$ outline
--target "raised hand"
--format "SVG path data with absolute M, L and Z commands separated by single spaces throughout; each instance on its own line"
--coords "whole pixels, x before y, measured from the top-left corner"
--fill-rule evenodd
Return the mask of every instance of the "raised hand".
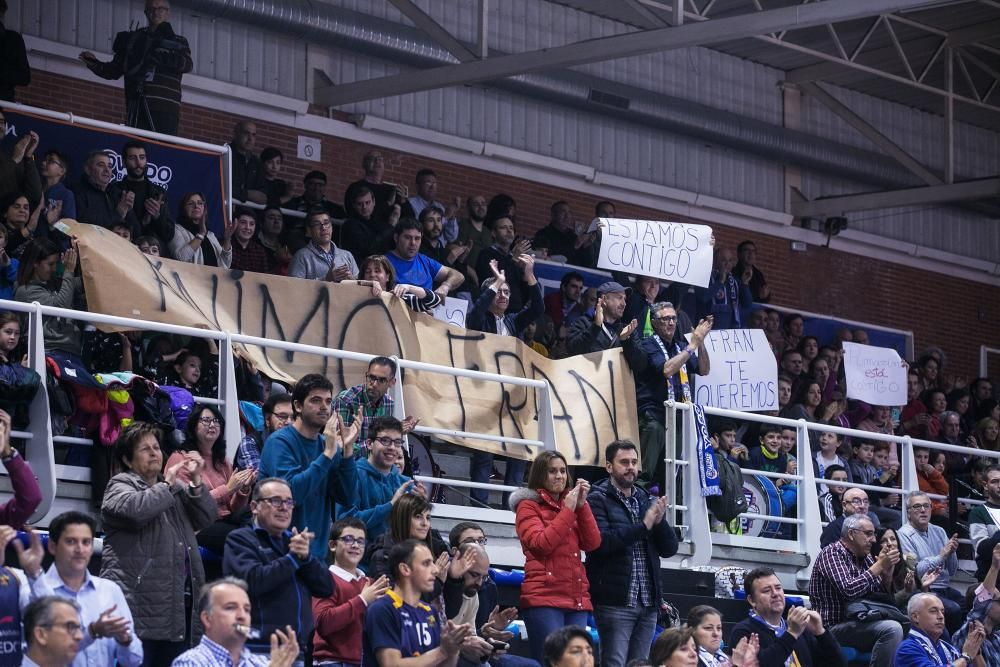
M 941 571 L 941 567 L 935 567 L 928 570 L 921 578 L 921 588 L 925 591 L 929 590 L 930 586 L 939 578 Z
M 758 662 L 757 657 L 759 649 L 759 639 L 758 634 L 754 633 L 747 637 L 741 638 L 734 648 L 732 658 L 732 663 L 734 667 L 758 667 Z
M 334 411 L 324 427 L 324 454 L 328 459 L 333 459 L 342 445 L 340 436 L 341 428 L 341 421 L 339 413 Z
M 158 219 L 160 214 L 162 203 L 159 198 L 149 197 L 144 202 L 144 209 L 151 219 Z
M 442 630 L 440 642 L 440 648 L 445 655 L 453 657 L 459 652 L 466 636 L 472 635 L 472 627 L 468 624 L 464 624 L 458 625 L 449 619 Z
M 579 505 L 580 499 L 581 487 L 577 484 L 566 494 L 563 500 L 564 505 L 570 509 L 575 511 Z
M 467 549 L 464 555 L 459 556 L 457 548 L 453 553 L 453 557 L 450 564 L 448 575 L 450 578 L 459 579 L 475 565 L 477 559 L 477 555 L 475 549 Z
M 603 327 L 604 323 L 604 297 L 600 295 L 595 306 L 594 325 L 599 328 Z
M 29 546 L 26 550 L 20 540 L 14 540 L 13 544 L 15 552 L 17 553 L 20 566 L 23 571 L 33 578 L 41 574 L 42 569 L 41 566 L 44 555 L 44 551 L 39 534 L 29 526 L 25 526 L 25 530 L 29 538 Z
M 289 542 L 289 552 L 298 559 L 303 561 L 309 559 L 309 552 L 310 544 L 315 534 L 305 528 L 301 533 L 294 526 L 292 529 L 292 536 Z
M 436 559 L 435 564 L 438 570 L 438 577 L 442 582 L 447 580 L 449 569 L 449 564 L 451 557 L 448 551 L 443 551 Z
M 71 247 L 64 252 L 62 258 L 65 270 L 67 274 L 72 274 L 76 269 L 78 261 L 78 246 L 75 240 L 71 243 Z
M 797 638 L 801 635 L 810 619 L 808 610 L 800 606 L 793 606 L 788 610 L 787 617 L 787 628 L 789 633 L 793 636 Z
M 696 347 L 700 346 L 712 328 L 714 317 L 710 315 L 709 316 L 699 321 L 692 335 L 692 339 L 691 343 Z
M 369 605 L 378 598 L 382 596 L 389 588 L 389 580 L 384 574 L 377 579 L 365 585 L 360 594 L 363 600 Z
M 116 208 L 119 215 L 124 218 L 132 208 L 134 204 L 134 199 L 135 197 L 134 192 L 125 189 L 122 193 Z
M 298 657 L 299 651 L 296 634 L 290 625 L 286 627 L 284 632 L 277 628 L 270 638 L 271 647 L 270 656 L 268 667 L 291 667 Z
M 178 474 L 182 468 L 186 465 L 187 461 L 186 460 L 182 460 L 165 469 L 164 474 L 164 480 L 168 485 L 172 485 L 176 480 Z
M 111 607 L 103 611 L 99 616 L 98 620 L 93 622 L 90 626 L 91 633 L 95 638 L 104 637 L 112 637 L 121 643 L 127 643 L 131 637 L 130 629 L 131 629 L 130 623 L 122 616 L 114 615 L 117 605 L 112 605 Z
M 629 338 L 638 325 L 637 319 L 632 319 L 621 331 L 618 336 L 620 340 L 625 340 Z
M 10 436 L 12 429 L 12 421 L 11 417 L 6 411 L 0 410 L 0 458 L 6 458 L 11 456 L 13 449 L 11 443 Z
M 518 612 L 517 607 L 510 607 L 501 611 L 497 604 L 491 612 L 487 621 L 483 626 L 480 634 L 489 639 L 506 642 L 513 638 L 513 633 L 506 630 L 510 623 L 517 618 Z
M 402 421 L 402 434 L 405 435 L 413 431 L 420 422 L 420 418 L 407 415 Z
M 394 493 L 390 501 L 390 504 L 393 505 L 404 495 L 412 489 L 415 483 L 411 478 L 401 485 Z
M 48 224 L 51 225 L 58 221 L 61 217 L 63 202 L 62 200 L 53 200 L 51 205 L 46 208 L 45 213 Z

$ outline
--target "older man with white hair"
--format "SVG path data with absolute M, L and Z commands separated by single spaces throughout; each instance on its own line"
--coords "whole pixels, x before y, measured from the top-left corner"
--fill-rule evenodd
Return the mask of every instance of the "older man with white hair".
M 907 613 L 911 623 L 909 635 L 899 644 L 893 660 L 893 667 L 929 667 L 937 665 L 947 665 L 951 667 L 984 667 L 987 666 L 980 653 L 985 634 L 984 626 L 976 620 L 972 623 L 960 651 L 942 638 L 945 627 L 944 605 L 937 595 L 930 593 L 919 593 L 910 598 L 907 607 Z

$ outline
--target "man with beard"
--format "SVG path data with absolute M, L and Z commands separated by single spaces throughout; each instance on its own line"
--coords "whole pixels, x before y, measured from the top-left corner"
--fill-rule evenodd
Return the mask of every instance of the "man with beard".
M 665 519 L 668 499 L 665 495 L 655 499 L 635 484 L 639 474 L 639 457 L 636 445 L 628 440 L 615 440 L 605 449 L 606 469 L 610 477 L 594 484 L 587 498 L 601 534 L 600 548 L 587 554 L 586 566 L 597 627 L 601 638 L 601 667 L 619 667 L 647 655 L 658 615 L 661 591 L 659 559 L 672 557 L 678 549 L 678 540 L 674 530 Z
M 1000 543 L 1000 531 L 987 509 L 1000 510 L 1000 466 L 993 465 L 986 472 L 986 505 L 977 505 L 973 507 L 968 516 L 970 537 L 976 554 L 977 569 L 976 578 L 981 582 L 991 563 L 994 547 Z
M 482 195 L 474 195 L 467 200 L 467 217 L 460 219 L 458 240 L 463 243 L 471 242 L 471 249 L 466 263 L 471 267 L 477 266 L 479 253 L 493 244 L 492 230 L 485 224 L 488 207 L 486 197 Z
M 369 455 L 356 463 L 356 491 L 352 499 L 337 505 L 337 514 L 340 518 L 355 516 L 365 522 L 369 540 L 374 541 L 388 529 L 388 519 L 392 507 L 401 496 L 411 491 L 426 497 L 426 490 L 422 484 L 401 473 L 403 462 L 403 424 L 391 415 L 372 419 L 367 444 Z
M 376 418 L 394 416 L 394 400 L 390 393 L 396 384 L 397 365 L 393 359 L 383 356 L 377 356 L 370 361 L 362 384 L 347 388 L 338 394 L 334 401 L 333 408 L 340 416 L 343 423 L 352 423 L 359 411 L 362 416 L 358 442 L 367 443 L 370 426 Z M 402 434 L 407 434 L 417 425 L 419 419 L 408 416 L 402 422 Z
M 489 266 L 492 276 L 483 282 L 481 294 L 466 316 L 466 328 L 504 336 L 517 337 L 529 323 L 536 321 L 543 313 L 542 293 L 534 273 L 534 257 L 526 254 L 515 259 L 523 269 L 523 275 L 529 290 L 529 302 L 520 310 L 514 313 L 508 313 L 512 288 L 508 285 L 506 274 L 500 270 L 496 260 L 490 261 Z M 470 479 L 475 482 L 488 483 L 492 472 L 494 455 L 488 452 L 474 451 L 470 466 Z M 505 484 L 518 487 L 523 480 L 527 462 L 517 459 L 506 459 Z M 488 491 L 484 489 L 470 489 L 470 497 L 485 505 L 488 499 Z
M 471 242 L 446 241 L 444 237 L 443 216 L 437 208 L 427 207 L 420 212 L 419 219 L 423 233 L 420 252 L 443 265 L 455 269 L 467 277 L 469 273 L 469 267 L 467 261 L 471 248 Z M 469 292 L 470 288 L 467 281 L 456 290 L 460 292 Z
M 178 130 L 180 111 L 182 75 L 193 70 L 193 61 L 187 40 L 174 32 L 169 22 L 171 5 L 168 0 L 146 0 L 144 11 L 149 27 L 127 32 L 118 32 L 113 43 L 114 58 L 109 63 L 103 63 L 90 51 L 81 52 L 78 58 L 93 72 L 103 79 L 114 80 L 125 76 L 126 122 L 129 126 L 176 136 Z
M 677 334 L 678 313 L 671 302 L 658 302 L 651 307 L 651 319 L 654 335 L 639 340 L 636 335 L 623 339 L 623 351 L 635 377 L 637 406 L 640 420 L 640 447 L 642 455 L 641 479 L 646 483 L 659 478 L 657 469 L 664 460 L 665 416 L 664 402 L 669 399 L 692 403 L 693 395 L 689 378 L 691 374 L 707 375 L 710 370 L 710 360 L 703 342 L 713 326 L 713 316 L 701 320 L 692 332 L 690 343 Z
M 568 334 L 568 349 L 571 355 L 583 354 L 605 350 L 621 346 L 623 341 L 628 339 L 637 326 L 636 320 L 627 323 L 622 320 L 626 302 L 626 289 L 617 282 L 608 281 L 598 287 L 598 300 L 593 319 L 582 317 L 575 320 L 570 327 Z
M 301 604 L 313 597 L 326 597 L 332 594 L 333 586 L 322 560 L 309 552 L 314 535 L 310 529 L 289 528 L 295 503 L 289 483 L 283 479 L 267 478 L 258 482 L 254 489 L 250 505 L 253 516 L 253 525 L 233 530 L 226 539 L 223 571 L 226 576 L 238 577 L 246 582 L 252 610 L 249 626 L 260 632 L 258 639 L 250 638 L 246 645 L 256 654 L 269 653 L 271 634 L 290 624 L 300 642 L 300 653 L 304 654 L 305 646 L 310 640 L 315 625 L 311 604 Z
M 87 155 L 84 165 L 84 174 L 77 186 L 73 189 L 79 222 L 100 226 L 110 230 L 118 223 L 125 222 L 131 229 L 131 238 L 138 238 L 141 234 L 134 210 L 135 193 L 123 189 L 113 181 L 111 157 L 104 150 L 94 150 Z
M 374 254 L 380 254 L 392 247 L 394 227 L 387 221 L 386 216 L 378 214 L 374 191 L 366 185 L 359 185 L 348 191 L 352 198 L 348 202 L 348 216 L 341 228 L 341 247 L 357 258 L 363 259 Z
M 396 225 L 394 233 L 395 248 L 386 256 L 396 272 L 397 283 L 403 283 L 420 287 L 429 292 L 433 290 L 443 298 L 456 289 L 464 282 L 464 277 L 459 271 L 443 265 L 435 260 L 419 252 L 421 245 L 423 233 L 421 224 L 415 219 L 403 219 Z
M 301 532 L 309 528 L 316 534 L 310 545 L 310 554 L 320 558 L 325 558 L 331 522 L 331 510 L 335 503 L 352 503 L 356 493 L 353 443 L 359 429 L 358 420 L 346 427 L 332 410 L 333 384 L 322 374 L 307 374 L 296 383 L 292 393 L 292 404 L 295 415 L 293 422 L 271 434 L 266 441 L 260 464 L 259 478 L 278 477 L 287 481 L 294 497 L 302 499 L 292 513 L 292 522 Z
M 126 178 L 120 183 L 120 187 L 127 192 L 133 193 L 132 209 L 139 223 L 140 235 L 153 235 L 161 241 L 160 247 L 167 247 L 174 234 L 174 223 L 169 213 L 166 197 L 166 191 L 161 187 L 151 182 L 147 176 L 147 153 L 145 145 L 138 141 L 133 140 L 126 143 L 122 150 L 122 158 L 126 171 Z

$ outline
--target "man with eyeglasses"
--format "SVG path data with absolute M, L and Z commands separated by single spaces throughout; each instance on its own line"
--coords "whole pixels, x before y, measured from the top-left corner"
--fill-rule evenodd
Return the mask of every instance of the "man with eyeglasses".
M 661 472 L 664 466 L 665 416 L 664 402 L 668 399 L 692 403 L 693 397 L 690 378 L 693 374 L 706 375 L 710 372 L 710 359 L 703 342 L 714 325 L 711 315 L 700 321 L 691 333 L 689 343 L 678 326 L 678 312 L 671 302 L 657 302 L 650 307 L 651 321 L 654 335 L 643 338 L 633 334 L 621 340 L 625 357 L 635 377 L 637 405 L 640 425 L 641 481 L 646 486 L 656 479 L 663 479 Z
M 508 313 L 511 297 L 511 289 L 505 271 L 500 269 L 497 260 L 489 260 L 488 267 L 493 275 L 482 282 L 481 294 L 467 314 L 465 326 L 469 329 L 504 336 L 517 337 L 531 323 L 536 321 L 544 313 L 544 304 L 541 290 L 534 272 L 534 257 L 523 253 L 514 260 L 523 269 L 523 277 L 527 287 L 527 302 L 519 311 Z M 473 451 L 470 464 L 470 481 L 488 484 L 493 470 L 494 456 L 491 452 Z M 503 484 L 518 487 L 523 482 L 526 469 L 526 461 L 514 458 L 505 458 L 506 464 Z M 485 489 L 470 489 L 470 497 L 484 507 L 488 501 L 489 491 Z
M 369 428 L 368 457 L 356 461 L 356 472 L 357 486 L 352 502 L 337 504 L 337 517 L 357 516 L 367 527 L 368 539 L 375 540 L 388 529 L 388 518 L 393 504 L 406 493 L 413 492 L 426 497 L 424 485 L 401 473 L 403 458 L 403 424 L 395 417 L 385 416 L 373 419 Z
M 279 393 L 272 391 L 267 400 L 263 403 L 262 410 L 264 421 L 264 431 L 260 434 L 249 430 L 240 443 L 234 458 L 234 467 L 236 471 L 247 469 L 258 470 L 260 465 L 260 453 L 267 438 L 277 430 L 291 423 L 293 418 L 292 400 L 290 395 L 286 393 Z M 349 419 L 344 419 L 343 423 L 352 423 L 353 416 Z
M 370 361 L 362 383 L 348 388 L 340 392 L 334 400 L 334 411 L 339 414 L 343 423 L 352 423 L 359 411 L 362 415 L 361 426 L 357 442 L 364 444 L 368 442 L 368 436 L 371 423 L 375 418 L 394 416 L 394 400 L 390 392 L 396 385 L 397 364 L 393 359 L 383 356 L 377 356 Z M 418 418 L 408 416 L 402 420 L 402 434 L 408 434 L 419 422 Z
M 874 512 L 870 511 L 870 502 L 865 490 L 857 488 L 849 488 L 842 494 L 841 501 L 842 515 L 829 523 L 823 530 L 821 537 L 821 547 L 825 547 L 840 539 L 842 527 L 845 519 L 849 516 L 859 514 L 868 518 L 876 529 L 880 528 L 880 521 Z
M 261 633 L 258 638 L 248 638 L 247 646 L 253 653 L 264 654 L 270 652 L 270 635 L 290 624 L 298 639 L 303 653 L 311 638 L 314 626 L 311 597 L 327 597 L 333 593 L 332 581 L 321 559 L 310 553 L 311 543 L 315 536 L 310 527 L 289 529 L 295 504 L 291 487 L 284 479 L 271 477 L 256 483 L 251 499 L 252 525 L 234 531 L 227 537 L 223 567 L 224 575 L 242 578 L 247 584 L 252 610 L 250 626 Z
M 27 667 L 65 667 L 71 664 L 77 655 L 84 634 L 80 619 L 80 608 L 78 603 L 63 597 L 55 596 L 44 596 L 35 600 L 26 608 L 24 616 L 24 634 L 28 649 L 20 665 Z
M 847 517 L 844 521 L 840 540 L 822 549 L 814 564 L 808 589 L 813 608 L 820 613 L 824 627 L 832 633 L 840 645 L 871 653 L 870 667 L 890 665 L 897 647 L 903 638 L 903 627 L 895 620 L 861 621 L 846 617 L 845 609 L 847 604 L 883 594 L 890 584 L 894 568 L 900 558 L 900 550 L 892 546 L 882 549 L 877 559 L 870 553 L 876 538 L 874 526 L 868 517 L 860 513 Z
M 354 256 L 349 252 L 340 248 L 332 241 L 333 225 L 330 215 L 324 209 L 316 208 L 309 212 L 306 219 L 306 231 L 310 243 L 297 251 L 291 259 L 288 276 L 332 282 L 339 282 L 346 279 L 357 279 L 358 269 Z
M 174 32 L 170 24 L 170 3 L 166 0 L 146 0 L 144 10 L 149 27 L 117 33 L 113 43 L 113 60 L 103 63 L 90 51 L 82 51 L 78 57 L 92 72 L 103 79 L 114 80 L 124 77 L 124 89 L 126 101 L 126 124 L 132 127 L 173 135 L 177 134 L 180 114 L 182 75 L 193 70 L 193 61 L 187 40 Z
M 907 523 L 900 528 L 897 535 L 901 552 L 915 554 L 918 560 L 916 568 L 916 578 L 920 578 L 933 568 L 940 568 L 937 580 L 931 585 L 930 590 L 941 598 L 944 605 L 946 620 L 949 632 L 956 632 L 964 619 L 965 597 L 950 586 L 950 577 L 955 575 L 958 567 L 958 535 L 952 534 L 950 539 L 944 529 L 939 526 L 931 524 L 932 505 L 928 496 L 921 492 L 914 492 L 906 499 Z

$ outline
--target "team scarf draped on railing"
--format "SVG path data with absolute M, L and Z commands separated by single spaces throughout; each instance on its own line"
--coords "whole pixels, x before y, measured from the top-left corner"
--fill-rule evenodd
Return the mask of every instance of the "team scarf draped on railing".
M 701 495 L 704 497 L 722 494 L 716 458 L 714 448 L 711 444 L 703 407 L 697 404 L 692 404 L 692 410 L 695 426 L 696 442 Z

